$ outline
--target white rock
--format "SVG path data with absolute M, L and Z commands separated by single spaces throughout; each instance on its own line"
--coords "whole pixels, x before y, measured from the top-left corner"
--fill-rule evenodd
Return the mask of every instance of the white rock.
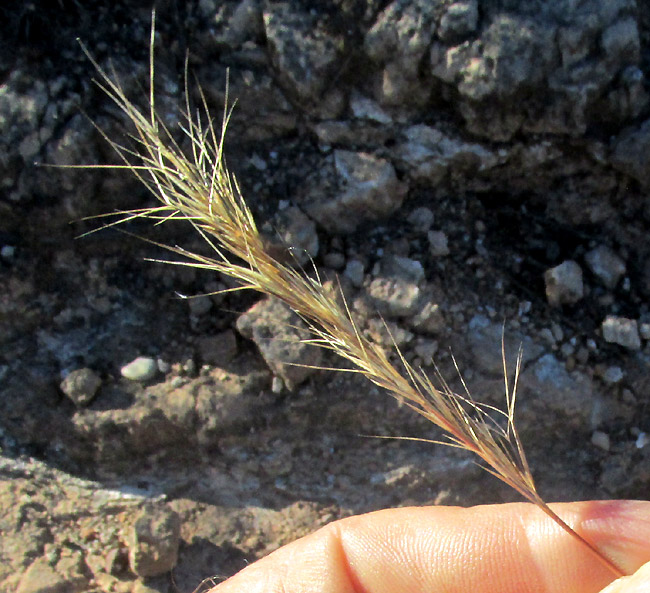
M 583 297 L 584 291 L 582 275 L 582 271 L 579 265 L 575 261 L 567 260 L 561 264 L 544 272 L 544 278 L 546 286 L 546 295 L 549 303 L 553 306 L 559 306 L 565 304 L 573 304 L 579 301 Z
M 641 348 L 641 343 L 636 320 L 614 316 L 608 316 L 603 322 L 601 327 L 604 340 L 609 343 L 614 343 L 632 350 L 637 350 Z
M 121 375 L 126 378 L 133 381 L 147 381 L 155 377 L 158 372 L 158 366 L 155 359 L 148 357 L 138 357 L 120 369 Z

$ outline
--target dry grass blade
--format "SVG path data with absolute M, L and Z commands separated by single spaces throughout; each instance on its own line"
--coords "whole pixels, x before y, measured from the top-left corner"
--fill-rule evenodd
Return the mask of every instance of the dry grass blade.
M 199 113 L 193 117 L 187 84 L 187 64 L 185 120 L 182 126 L 190 145 L 187 156 L 156 113 L 153 86 L 153 31 L 152 27 L 149 113 L 142 113 L 125 95 L 117 78 L 108 74 L 86 52 L 101 76 L 99 84 L 131 121 L 135 129 L 132 139 L 136 148 L 128 148 L 103 135 L 124 161 L 119 167 L 131 170 L 160 201 L 159 207 L 123 213 L 122 221 L 138 217 L 147 217 L 159 222 L 179 219 L 189 221 L 213 249 L 215 255 L 211 257 L 187 251 L 180 247 L 166 247 L 185 258 L 184 265 L 220 272 L 237 280 L 241 286 L 281 299 L 307 323 L 313 335 L 310 342 L 332 351 L 352 363 L 357 371 L 442 429 L 448 439 L 445 444 L 471 451 L 483 461 L 487 470 L 537 505 L 565 530 L 580 541 L 617 575 L 623 574 L 616 566 L 554 513 L 539 496 L 514 423 L 516 383 L 521 363 L 521 353 L 518 358 L 514 387 L 510 387 L 504 361 L 506 412 L 476 402 L 468 395 L 456 394 L 439 375 L 436 384 L 420 369 L 413 368 L 399 352 L 401 372 L 391 364 L 382 347 L 365 339 L 353 320 L 344 298 L 341 305 L 324 290 L 320 280 L 277 261 L 268 253 L 236 181 L 226 168 L 223 157 L 224 135 L 231 112 L 225 107 L 222 123 L 218 132 L 210 116 L 204 95 Z

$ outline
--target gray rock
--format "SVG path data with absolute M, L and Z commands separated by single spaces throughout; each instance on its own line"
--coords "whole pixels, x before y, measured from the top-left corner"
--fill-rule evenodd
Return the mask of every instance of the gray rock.
M 614 316 L 608 316 L 602 323 L 601 328 L 604 340 L 609 343 L 614 343 L 632 350 L 637 350 L 641 348 L 641 343 L 636 320 Z
M 650 120 L 646 120 L 638 127 L 625 130 L 614 139 L 612 145 L 612 153 L 610 159 L 614 167 L 636 179 L 645 186 L 650 186 Z
M 396 316 L 400 317 L 413 315 L 417 311 L 420 304 L 421 291 L 420 284 L 424 278 L 424 272 L 420 263 L 414 260 L 397 256 L 389 256 L 382 261 L 380 274 L 372 280 L 368 289 L 368 295 L 381 314 L 391 317 Z
M 368 321 L 367 328 L 367 332 L 373 342 L 377 343 L 387 348 L 391 349 L 396 347 L 401 349 L 406 344 L 410 342 L 413 338 L 413 334 L 409 331 L 394 322 L 377 318 L 373 318 Z
M 339 252 L 333 251 L 327 253 L 323 255 L 323 262 L 326 267 L 336 270 L 340 270 L 346 266 L 346 260 L 344 255 Z
M 368 293 L 371 298 L 373 303 L 382 314 L 389 316 L 409 316 L 416 312 L 421 291 L 417 284 L 400 278 L 383 277 L 379 277 L 372 280 L 368 289 Z
M 227 330 L 214 336 L 202 336 L 197 341 L 197 345 L 198 353 L 203 363 L 212 365 L 221 366 L 225 365 L 231 361 L 237 353 L 237 343 L 235 335 L 232 330 Z
M 383 68 L 381 82 L 377 87 L 377 98 L 381 104 L 395 105 L 424 102 L 428 96 L 428 83 L 420 78 L 419 71 L 421 61 L 427 50 L 434 32 L 436 15 L 439 9 L 436 2 L 428 0 L 393 0 L 380 14 L 375 23 L 367 33 L 364 40 L 364 50 L 371 60 Z
M 608 366 L 602 374 L 602 378 L 605 383 L 611 385 L 620 383 L 624 377 L 623 370 L 618 366 Z
M 408 215 L 407 220 L 416 232 L 427 232 L 433 223 L 434 219 L 434 213 L 428 207 L 420 207 L 415 209 Z
M 292 390 L 316 371 L 312 368 L 299 365 L 318 366 L 321 362 L 322 354 L 319 348 L 300 342 L 310 336 L 305 323 L 283 303 L 275 298 L 269 298 L 259 302 L 237 319 L 237 329 L 245 337 L 254 341 L 258 347 L 266 363 L 273 373 L 281 377 L 288 389 Z
M 641 338 L 645 340 L 650 340 L 650 323 L 646 321 L 644 322 L 639 323 L 639 333 Z M 1 372 L 0 374 L 0 380 L 2 377 Z
M 502 339 L 505 344 L 505 354 L 510 374 L 514 371 L 518 353 L 521 348 L 523 366 L 543 354 L 543 349 L 529 337 L 517 332 L 508 331 L 501 323 L 492 321 L 485 315 L 475 315 L 469 320 L 467 338 L 477 368 L 489 374 L 496 375 L 503 375 Z
M 442 17 L 437 31 L 438 35 L 443 41 L 448 42 L 464 37 L 476 30 L 478 22 L 478 4 L 477 0 L 463 0 L 449 5 Z
M 220 41 L 231 47 L 237 47 L 243 43 L 248 39 L 253 39 L 263 32 L 263 22 L 261 8 L 259 0 L 241 0 L 225 23 Z
M 432 363 L 435 355 L 438 350 L 438 343 L 436 340 L 423 338 L 419 338 L 413 348 L 415 354 L 421 358 L 424 365 L 428 365 Z
M 122 376 L 130 380 L 145 382 L 155 377 L 158 372 L 158 368 L 156 360 L 150 357 L 138 357 L 121 368 L 120 372 Z
M 609 451 L 611 446 L 609 434 L 601 431 L 593 431 L 591 438 L 591 443 L 595 446 L 605 451 Z
M 197 317 L 200 317 L 208 313 L 212 308 L 213 304 L 212 300 L 209 296 L 197 295 L 198 296 L 193 296 L 187 299 L 190 315 Z
M 297 4 L 288 2 L 266 3 L 263 15 L 265 34 L 272 61 L 281 80 L 289 91 L 295 94 L 299 100 L 314 103 L 322 102 L 322 95 L 330 83 L 335 71 L 339 66 L 340 53 L 343 46 L 343 39 L 332 35 L 331 29 L 327 29 L 316 18 L 313 12 L 299 9 Z
M 426 125 L 417 125 L 407 128 L 404 135 L 406 140 L 398 145 L 395 151 L 396 158 L 408 168 L 409 174 L 412 178 L 418 181 L 426 181 L 432 184 L 436 184 L 443 180 L 450 173 L 474 174 L 488 170 L 500 164 L 504 157 L 477 143 L 472 143 L 447 135 L 440 130 Z
M 582 275 L 582 271 L 579 265 L 575 261 L 567 260 L 561 264 L 548 270 L 544 273 L 547 301 L 553 306 L 560 306 L 564 304 L 574 304 L 583 298 L 584 291 Z
M 540 430 L 556 431 L 563 435 L 567 429 L 584 430 L 589 429 L 595 404 L 593 382 L 583 374 L 577 372 L 569 373 L 564 364 L 551 354 L 545 354 L 523 371 L 520 377 L 519 401 L 519 414 L 520 422 L 528 426 L 538 434 Z
M 275 257 L 287 263 L 303 266 L 318 255 L 319 249 L 319 240 L 315 223 L 297 207 L 291 206 L 276 213 L 270 229 L 266 233 L 272 249 L 279 254 Z
M 360 222 L 380 219 L 394 212 L 402 203 L 408 189 L 406 185 L 398 180 L 393 166 L 387 161 L 366 153 L 359 153 L 341 150 L 335 150 L 334 155 L 335 184 L 338 189 L 330 199 L 323 199 L 323 188 L 318 186 L 310 193 L 304 206 L 309 215 L 330 232 L 340 233 L 353 232 Z
M 0 249 L 0 258 L 7 260 L 5 261 L 10 261 L 14 259 L 16 250 L 16 247 L 12 245 L 3 245 Z
M 381 263 L 381 268 L 382 274 L 399 277 L 405 280 L 416 284 L 421 282 L 425 278 L 424 270 L 420 262 L 410 258 L 399 256 L 386 256 Z
M 364 266 L 362 262 L 356 259 L 352 259 L 347 262 L 344 270 L 343 275 L 349 279 L 353 286 L 358 288 L 363 284 L 364 276 Z
M 93 370 L 86 368 L 70 371 L 60 385 L 61 390 L 80 408 L 91 402 L 102 383 L 101 379 Z
M 609 59 L 622 60 L 630 62 L 635 62 L 639 60 L 640 45 L 639 32 L 636 20 L 631 17 L 627 17 L 612 24 L 602 33 L 601 40 L 601 48 Z
M 434 257 L 443 257 L 449 255 L 450 251 L 448 245 L 448 239 L 446 234 L 441 231 L 430 231 L 427 233 L 427 237 L 429 244 L 429 252 Z
M 518 131 L 552 134 L 582 134 L 591 122 L 607 120 L 615 125 L 626 118 L 639 116 L 639 106 L 647 103 L 646 92 L 638 85 L 631 85 L 623 74 L 629 67 L 638 67 L 640 59 L 639 25 L 631 3 L 626 0 L 604 3 L 597 0 L 585 0 L 579 3 L 551 2 L 529 10 L 522 4 L 511 10 L 499 4 L 481 5 L 480 18 L 486 25 L 473 31 L 474 12 L 468 1 L 450 4 L 438 28 L 438 36 L 444 41 L 431 44 L 430 57 L 431 71 L 434 77 L 451 86 L 459 93 L 458 108 L 470 132 L 496 141 L 509 139 Z M 474 34 L 476 38 L 461 42 L 464 34 Z M 594 52 L 597 46 L 602 53 Z
M 392 118 L 374 101 L 368 97 L 362 95 L 357 92 L 353 92 L 350 101 L 350 108 L 354 118 L 359 119 L 372 121 L 380 124 L 387 125 L 392 124 Z
M 129 543 L 129 559 L 131 568 L 135 574 L 141 577 L 153 577 L 170 572 L 177 563 L 180 538 L 181 521 L 178 514 L 167 508 L 148 507 L 144 509 L 134 523 Z
M 436 335 L 442 334 L 447 326 L 447 323 L 441 309 L 439 304 L 423 295 L 420 301 L 420 306 L 413 316 L 409 318 L 409 324 L 415 331 Z
M 599 246 L 585 254 L 585 261 L 594 275 L 597 276 L 606 287 L 612 289 L 616 287 L 621 277 L 625 274 L 626 270 L 625 262 L 609 248 L 605 246 Z
M 238 361 L 228 367 L 228 371 L 218 368 L 212 371 L 206 376 L 202 376 L 192 381 L 189 385 L 177 390 L 177 393 L 190 391 L 194 396 L 195 423 L 188 426 L 189 431 L 196 435 L 198 443 L 202 446 L 210 448 L 226 435 L 239 434 L 248 432 L 263 408 L 264 400 L 261 394 L 271 383 L 268 370 L 249 360 Z

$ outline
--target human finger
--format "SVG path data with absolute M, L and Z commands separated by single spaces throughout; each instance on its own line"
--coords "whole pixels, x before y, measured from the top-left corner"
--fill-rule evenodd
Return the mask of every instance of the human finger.
M 616 577 L 577 541 L 560 528 L 535 506 L 527 503 L 465 507 L 434 507 L 391 509 L 337 521 L 251 565 L 214 589 L 212 593 L 359 593 L 405 593 L 442 590 L 452 593 L 597 593 Z M 626 572 L 631 573 L 650 559 L 650 502 L 632 501 L 594 501 L 551 505 L 557 513 Z
M 648 593 L 650 590 L 650 562 L 642 566 L 637 572 L 630 576 L 621 578 L 617 580 L 600 592 L 603 593 Z

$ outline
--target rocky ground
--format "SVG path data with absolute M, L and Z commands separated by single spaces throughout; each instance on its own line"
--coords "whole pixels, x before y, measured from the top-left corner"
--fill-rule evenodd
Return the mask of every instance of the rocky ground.
M 303 0 L 159 1 L 155 42 L 158 110 L 176 134 L 183 104 L 183 61 L 201 84 L 212 112 L 221 117 L 227 77 L 236 103 L 226 146 L 229 164 L 270 243 L 291 244 L 307 266 L 310 256 L 323 277 L 340 283 L 365 334 L 390 348 L 384 320 L 407 359 L 432 370 L 432 359 L 455 388 L 460 389 L 450 350 L 475 398 L 495 405 L 503 402 L 501 335 L 511 362 L 524 345 L 517 422 L 541 492 L 548 500 L 615 497 L 648 498 L 650 491 L 650 242 L 646 238 L 650 224 L 650 12 L 645 2 L 584 0 L 337 0 L 319 5 Z M 206 295 L 233 286 L 227 278 L 143 260 L 168 257 L 163 250 L 111 228 L 78 238 L 106 222 L 84 217 L 153 205 L 152 199 L 125 171 L 52 169 L 34 164 L 107 164 L 117 159 L 91 122 L 122 142 L 126 120 L 93 83 L 94 70 L 75 39 L 79 37 L 102 67 L 112 68 L 133 100 L 146 104 L 150 2 L 98 0 L 87 7 L 73 0 L 37 1 L 0 6 L 0 533 L 0 590 L 23 593 L 54 591 L 154 592 L 191 591 L 206 577 L 223 578 L 264 554 L 336 518 L 388 506 L 415 504 L 476 504 L 518 499 L 460 451 L 405 441 L 372 439 L 367 434 L 441 438 L 436 429 L 354 374 L 306 370 L 286 363 L 337 365 L 336 359 L 298 344 L 295 318 L 277 303 L 239 292 L 185 299 L 179 295 Z M 202 250 L 191 229 L 170 223 L 153 229 L 134 220 L 122 229 L 162 242 Z

